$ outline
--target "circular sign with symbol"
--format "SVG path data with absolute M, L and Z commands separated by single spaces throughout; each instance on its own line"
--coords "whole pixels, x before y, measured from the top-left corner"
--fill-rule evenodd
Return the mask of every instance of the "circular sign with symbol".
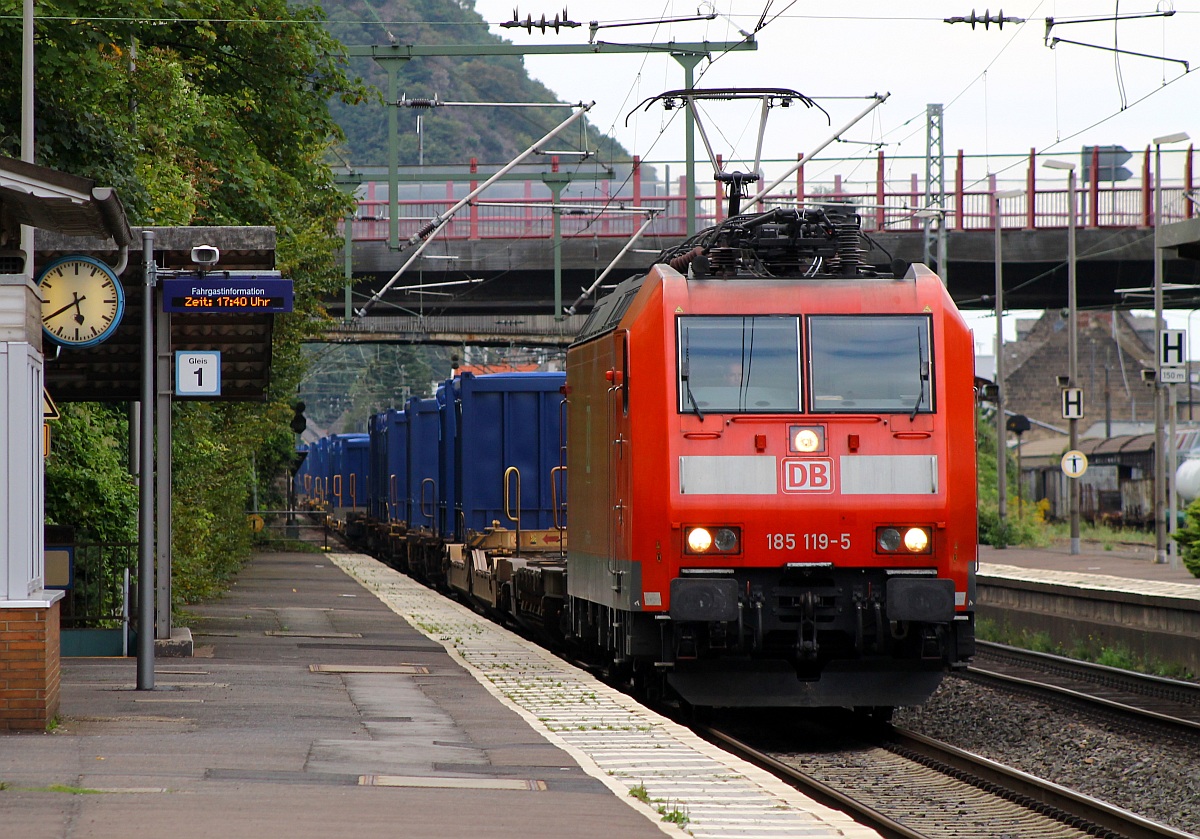
M 262 516 L 256 514 L 252 514 L 247 517 L 247 523 L 250 530 L 255 533 L 263 532 L 265 522 Z
M 1063 456 L 1061 460 L 1061 467 L 1064 474 L 1071 478 L 1079 478 L 1086 472 L 1088 465 L 1088 461 L 1086 455 L 1077 450 L 1069 450 Z

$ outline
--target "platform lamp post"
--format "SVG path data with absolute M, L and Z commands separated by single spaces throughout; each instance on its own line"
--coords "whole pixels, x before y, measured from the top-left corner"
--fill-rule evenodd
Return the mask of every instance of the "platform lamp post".
M 1024 189 L 1013 189 L 993 192 L 993 200 L 995 235 L 995 315 L 996 321 L 995 358 L 997 460 L 998 498 L 998 518 L 1000 541 L 996 548 L 1006 548 L 1005 530 L 1007 509 L 1006 499 L 1007 487 L 1006 468 L 1007 464 L 1006 421 L 1004 409 L 1003 320 L 1002 239 L 1001 235 L 1002 229 L 1001 202 L 1005 199 L 1024 195 Z
M 1162 217 L 1161 160 L 1161 145 L 1182 142 L 1190 139 L 1186 131 L 1171 134 L 1152 139 L 1155 150 L 1154 185 L 1154 287 L 1155 349 L 1156 364 L 1154 384 L 1155 428 L 1154 467 L 1156 564 L 1167 563 L 1166 490 L 1167 480 L 1164 426 L 1163 387 L 1159 373 L 1162 365 L 1163 298 L 1164 270 L 1162 250 L 1159 243 Z
M 1052 159 L 1048 159 L 1042 164 L 1048 168 L 1068 171 L 1068 316 L 1069 320 L 1068 339 L 1069 344 L 1068 387 L 1078 387 L 1077 283 L 1076 232 L 1077 204 L 1076 199 L 1076 176 L 1074 163 Z M 1068 478 L 1068 494 L 1070 533 L 1070 555 L 1080 554 L 1080 490 L 1078 478 Z M 1078 449 L 1078 437 L 1077 418 L 1073 415 L 1068 421 L 1070 451 Z

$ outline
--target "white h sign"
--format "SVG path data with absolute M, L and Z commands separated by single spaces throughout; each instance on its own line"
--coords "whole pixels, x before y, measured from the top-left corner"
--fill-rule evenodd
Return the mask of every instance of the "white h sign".
M 1062 389 L 1062 418 L 1069 420 L 1074 419 L 1078 420 L 1084 418 L 1083 403 L 1083 392 L 1082 388 L 1074 387 L 1067 387 Z
M 1182 367 L 1186 365 L 1186 347 L 1185 330 L 1179 329 L 1163 329 L 1161 335 L 1161 340 L 1159 348 L 1159 367 Z

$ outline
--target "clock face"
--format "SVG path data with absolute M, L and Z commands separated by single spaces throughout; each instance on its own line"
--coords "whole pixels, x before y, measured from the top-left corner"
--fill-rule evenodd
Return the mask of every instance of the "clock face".
M 41 313 L 44 335 L 52 341 L 64 346 L 83 347 L 96 345 L 108 338 L 116 329 L 124 312 L 125 302 L 123 287 L 113 271 L 104 263 L 87 256 L 70 256 L 54 261 L 44 270 L 39 280 L 42 305 Z

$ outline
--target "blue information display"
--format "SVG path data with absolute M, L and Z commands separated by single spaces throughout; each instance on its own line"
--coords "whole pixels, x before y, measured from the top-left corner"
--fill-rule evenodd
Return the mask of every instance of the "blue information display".
M 247 274 L 239 272 L 215 272 L 211 274 L 183 277 L 165 278 L 160 281 L 164 311 L 188 313 L 255 314 L 289 312 L 293 311 L 293 285 L 291 280 L 281 278 L 277 275 Z

